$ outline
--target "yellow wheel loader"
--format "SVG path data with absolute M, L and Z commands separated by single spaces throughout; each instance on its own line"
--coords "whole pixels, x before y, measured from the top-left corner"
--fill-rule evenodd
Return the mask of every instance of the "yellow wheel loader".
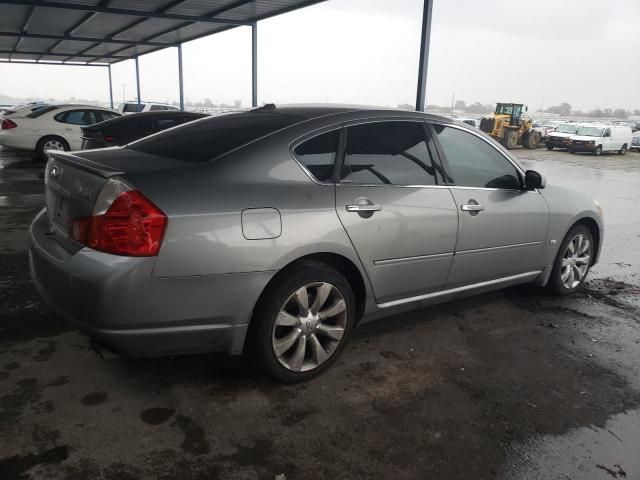
M 523 115 L 523 111 L 527 111 L 527 107 L 522 104 L 508 103 L 498 103 L 493 114 L 483 118 L 480 123 L 480 129 L 491 136 L 502 144 L 506 149 L 512 149 L 519 145 L 532 149 L 538 147 L 541 141 L 541 136 L 540 132 L 533 130 L 533 125 L 531 119 Z

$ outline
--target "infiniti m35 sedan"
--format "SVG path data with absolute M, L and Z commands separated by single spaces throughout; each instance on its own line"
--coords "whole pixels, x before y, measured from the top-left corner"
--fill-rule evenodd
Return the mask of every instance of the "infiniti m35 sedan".
M 234 355 L 249 351 L 269 375 L 282 382 L 306 381 L 328 368 L 343 350 L 354 327 L 361 322 L 455 298 L 522 283 L 546 286 L 562 296 L 578 290 L 598 256 L 603 242 L 603 216 L 597 203 L 583 194 L 549 184 L 534 170 L 525 171 L 502 147 L 477 129 L 450 119 L 414 112 L 343 107 L 278 107 L 270 105 L 249 111 L 201 119 L 119 147 L 77 152 L 51 151 L 45 174 L 46 204 L 30 227 L 30 264 L 32 279 L 42 297 L 60 315 L 103 344 L 130 356 L 154 356 L 217 351 Z

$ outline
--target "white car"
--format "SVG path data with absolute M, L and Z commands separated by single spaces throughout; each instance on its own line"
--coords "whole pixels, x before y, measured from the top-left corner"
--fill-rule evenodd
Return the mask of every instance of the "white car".
M 155 111 L 163 111 L 170 110 L 177 111 L 180 109 L 172 105 L 154 102 L 141 102 L 139 107 L 137 101 L 126 101 L 128 102 L 121 103 L 118 108 L 118 111 L 125 115 L 130 114 L 142 112 Z
M 40 158 L 46 158 L 46 150 L 77 150 L 81 148 L 82 141 L 81 134 L 81 127 L 90 125 L 121 116 L 119 112 L 108 108 L 86 105 L 50 105 L 34 111 L 23 117 L 14 116 L 0 119 L 0 145 L 17 149 L 32 150 L 36 152 Z
M 638 131 L 632 134 L 632 142 L 630 148 L 631 150 L 635 150 L 640 151 L 640 131 Z

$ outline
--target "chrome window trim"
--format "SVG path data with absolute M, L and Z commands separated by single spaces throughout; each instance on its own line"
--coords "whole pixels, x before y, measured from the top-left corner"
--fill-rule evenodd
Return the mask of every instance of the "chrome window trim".
M 454 256 L 454 252 L 446 252 L 442 253 L 423 255 L 408 257 L 403 257 L 388 259 L 376 260 L 373 262 L 375 266 L 382 266 L 414 262 L 412 261 L 416 261 L 450 257 Z
M 315 184 L 323 186 L 334 186 L 335 182 L 323 182 L 317 179 L 300 159 L 295 155 L 295 149 L 300 145 L 306 141 L 326 133 L 343 129 L 343 122 L 339 122 L 339 123 L 321 127 L 309 132 L 308 132 L 292 141 L 289 146 L 289 153 L 296 163 L 301 167 L 304 172 Z M 337 159 L 337 157 L 334 161 L 334 166 Z M 336 150 L 336 158 L 338 152 Z
M 403 305 L 409 303 L 436 298 L 450 294 L 458 293 L 476 289 L 488 286 L 497 285 L 515 280 L 530 278 L 532 279 L 541 274 L 543 270 L 538 270 L 505 277 L 463 286 L 451 289 L 439 291 L 417 296 L 386 302 L 377 305 L 378 308 L 383 309 Z

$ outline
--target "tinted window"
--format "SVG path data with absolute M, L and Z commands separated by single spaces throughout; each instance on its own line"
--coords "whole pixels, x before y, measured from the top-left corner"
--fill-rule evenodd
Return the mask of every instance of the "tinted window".
M 91 110 L 73 110 L 71 111 L 63 112 L 55 116 L 54 119 L 59 122 L 64 123 L 78 125 L 91 125 L 97 122 L 95 111 Z
M 165 119 L 160 119 L 156 120 L 157 130 L 164 130 L 178 125 L 185 122 L 183 121 L 186 121 L 180 118 L 167 118 Z
M 96 111 L 96 115 L 98 116 L 98 121 L 104 121 L 115 118 L 119 117 L 121 116 L 113 112 L 103 111 Z
M 416 122 L 381 122 L 349 127 L 347 131 L 347 140 L 344 165 L 341 174 L 342 181 L 346 183 L 369 184 L 423 185 L 432 185 L 436 183 L 435 172 L 426 142 L 424 124 Z
M 503 155 L 488 143 L 472 134 L 455 128 L 433 125 L 447 160 L 451 174 L 456 185 L 486 188 L 504 188 L 515 189 L 520 188 L 520 182 L 517 170 Z
M 295 148 L 294 152 L 296 156 L 305 166 L 316 179 L 323 182 L 331 181 L 340 134 L 339 129 L 319 135 L 302 143 Z
M 29 115 L 28 113 L 27 117 L 32 118 L 36 118 L 47 113 L 57 109 L 59 107 L 53 106 L 46 106 L 48 107 L 38 108 L 39 109 L 32 111 Z
M 140 104 L 140 108 L 138 108 L 138 104 L 136 103 L 125 103 L 124 105 L 123 112 L 128 113 L 136 113 L 143 110 L 145 106 L 145 104 L 144 103 Z
M 149 110 L 151 111 L 155 111 L 168 110 L 168 109 L 166 106 L 162 105 L 151 105 Z
M 304 120 L 304 118 L 287 114 L 252 111 L 251 112 L 222 115 L 213 118 L 209 118 L 196 122 L 191 122 L 166 132 L 134 142 L 127 147 L 142 152 L 192 162 L 202 162 L 212 159 L 268 134 Z

